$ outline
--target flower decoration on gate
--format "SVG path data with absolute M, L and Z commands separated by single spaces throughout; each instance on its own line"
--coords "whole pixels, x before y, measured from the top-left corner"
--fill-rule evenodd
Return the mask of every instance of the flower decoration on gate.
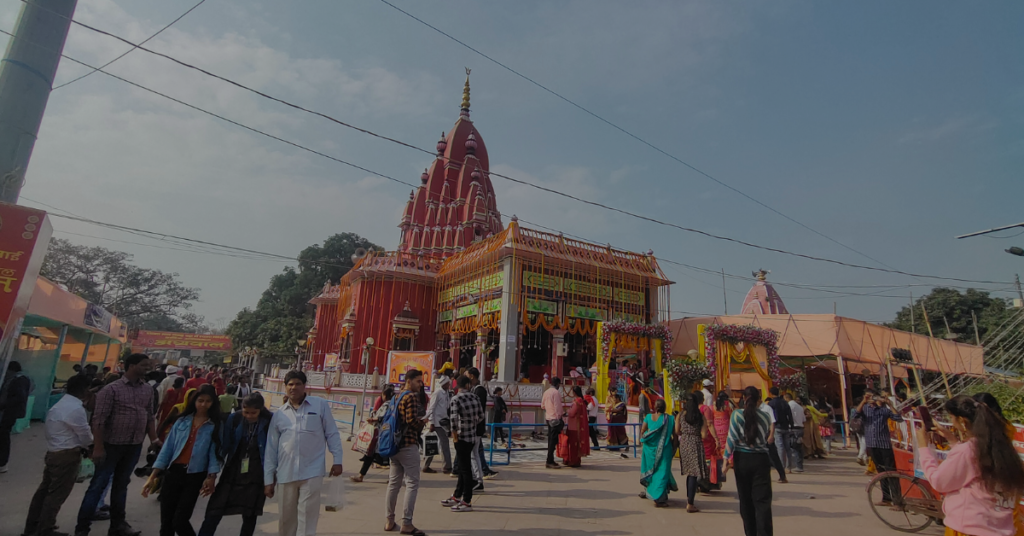
M 707 365 L 691 359 L 669 359 L 666 365 L 666 369 L 669 381 L 669 388 L 673 399 L 678 400 L 682 399 L 686 394 L 693 390 L 693 386 L 700 381 L 706 378 L 711 378 L 712 376 Z
M 782 376 L 776 379 L 773 379 L 773 384 L 781 390 L 784 391 L 789 391 L 802 394 L 806 391 L 805 386 L 807 383 L 806 373 L 801 372 L 791 374 Z
M 663 341 L 663 351 L 668 352 L 671 347 L 672 340 L 672 336 L 668 327 L 660 324 L 644 324 L 631 322 L 620 320 L 614 320 L 603 324 L 601 342 L 603 355 L 608 356 L 610 348 L 612 334 L 624 334 L 659 339 Z
M 773 330 L 761 328 L 751 325 L 714 324 L 706 326 L 704 331 L 705 343 L 705 353 L 708 371 L 713 377 L 717 371 L 717 340 L 732 344 L 743 343 L 761 346 L 766 349 L 768 374 L 774 385 L 780 378 L 778 348 L 779 333 Z

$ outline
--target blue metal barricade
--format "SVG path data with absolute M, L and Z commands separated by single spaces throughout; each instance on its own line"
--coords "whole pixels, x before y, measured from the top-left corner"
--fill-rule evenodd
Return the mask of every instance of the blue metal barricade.
M 513 447 L 512 432 L 514 428 L 547 427 L 547 423 L 488 423 L 487 427 L 491 430 L 489 444 L 486 449 L 489 458 L 488 465 L 502 466 L 511 464 L 511 457 L 513 452 L 539 451 L 547 451 L 547 446 L 541 447 Z M 595 447 L 591 446 L 591 450 L 633 450 L 633 457 L 637 458 L 639 454 L 637 436 L 640 425 L 639 423 L 607 423 L 603 424 L 595 423 L 591 426 L 605 427 L 620 426 L 632 428 L 633 441 L 631 445 L 616 445 Z M 507 430 L 508 439 L 505 448 L 495 448 L 494 439 L 494 431 L 495 427 Z M 494 456 L 495 452 L 506 455 L 506 462 L 494 462 Z M 584 438 L 589 441 L 589 436 Z

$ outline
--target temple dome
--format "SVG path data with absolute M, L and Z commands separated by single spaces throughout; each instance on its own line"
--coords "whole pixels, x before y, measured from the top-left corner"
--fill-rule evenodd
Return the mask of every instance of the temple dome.
M 740 314 L 789 314 L 789 313 L 780 296 L 773 286 L 766 281 L 766 276 L 771 271 L 759 270 L 752 273 L 756 279 L 755 283 L 745 297 Z
M 421 185 L 403 213 L 399 251 L 432 256 L 448 256 L 454 252 L 453 245 L 466 247 L 488 235 L 498 233 L 504 229 L 495 201 L 495 193 L 489 177 L 489 160 L 486 146 L 481 135 L 470 118 L 469 109 L 469 85 L 467 76 L 459 117 L 454 125 L 437 144 L 438 155 L 421 177 Z M 442 220 L 446 228 L 438 227 Z

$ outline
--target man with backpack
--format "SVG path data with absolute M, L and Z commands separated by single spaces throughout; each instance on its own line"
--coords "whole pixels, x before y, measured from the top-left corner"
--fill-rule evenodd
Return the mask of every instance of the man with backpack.
M 420 461 L 419 442 L 425 422 L 422 418 L 426 410 L 421 405 L 419 394 L 424 385 L 422 372 L 414 368 L 405 372 L 405 382 L 402 392 L 390 401 L 388 410 L 384 417 L 378 444 L 379 453 L 390 457 L 390 471 L 386 497 L 386 520 L 385 531 L 393 531 L 398 528 L 395 522 L 395 513 L 399 489 L 404 484 L 406 490 L 401 529 L 401 533 L 423 536 L 423 532 L 416 528 L 412 523 L 420 478 Z

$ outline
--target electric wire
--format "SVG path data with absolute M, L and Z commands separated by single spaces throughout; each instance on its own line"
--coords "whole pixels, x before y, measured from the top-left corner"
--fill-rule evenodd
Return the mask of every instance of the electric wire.
M 627 210 L 576 196 L 551 188 L 488 170 L 487 175 L 497 177 L 571 200 L 659 225 L 723 241 L 794 257 L 858 269 L 898 274 L 912 277 L 972 283 L 1009 284 L 1004 282 L 965 279 L 921 274 L 888 268 L 881 268 L 810 255 L 758 244 L 664 221 Z M 385 136 L 272 96 L 221 76 L 138 45 L 138 49 L 165 58 L 178 64 L 203 73 L 245 90 L 298 110 L 323 118 L 339 125 L 431 155 L 436 154 L 432 151 L 389 137 Z M 407 185 L 416 186 L 283 139 L 231 120 L 99 69 L 95 69 L 103 73 L 188 107 L 276 140 L 384 178 Z M 71 20 L 76 24 L 101 34 L 109 36 L 134 46 L 129 40 L 80 22 Z M 88 66 L 84 63 L 62 55 L 70 60 Z M 32 3 L 27 0 L 21 0 L 26 3 Z
M 387 0 L 379 0 L 385 4 L 506 70 L 618 131 L 723 187 L 732 191 L 793 223 L 842 247 L 888 268 L 893 269 L 891 266 L 835 239 L 787 215 L 758 199 L 719 179 L 687 162 L 613 122 L 527 76 L 424 20 L 400 8 Z
M 70 81 L 54 87 L 51 91 L 57 90 L 89 76 L 101 69 L 105 68 L 139 48 L 142 45 L 148 42 L 156 37 L 182 19 L 205 2 L 207 0 L 201 0 L 181 15 L 135 46 L 99 67 L 91 70 L 85 74 L 73 79 Z

